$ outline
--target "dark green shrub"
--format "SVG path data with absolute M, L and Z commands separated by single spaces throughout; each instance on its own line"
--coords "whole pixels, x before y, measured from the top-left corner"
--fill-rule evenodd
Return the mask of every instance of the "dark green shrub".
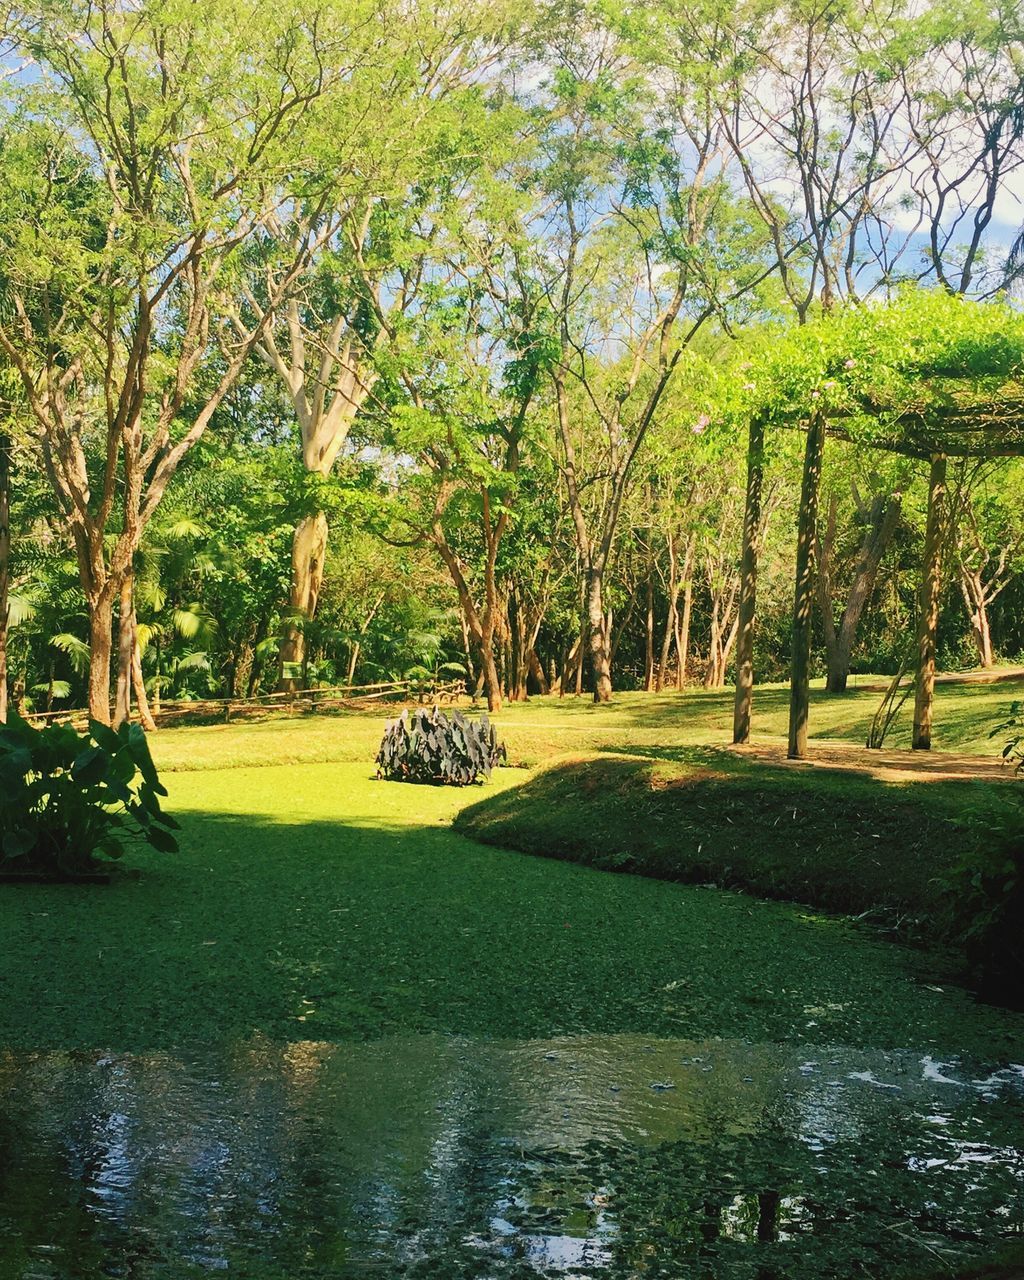
M 450 716 L 433 707 L 432 712 L 403 710 L 400 717 L 388 722 L 376 760 L 378 777 L 412 782 L 457 785 L 469 785 L 481 777 L 489 778 L 494 767 L 506 758 L 505 747 L 498 743 L 495 729 L 484 714 L 479 719 L 469 720 L 456 710 Z
M 998 815 L 987 809 L 983 815 L 966 814 L 967 829 L 974 828 L 970 847 L 949 877 L 946 885 L 952 938 L 963 948 L 972 977 L 986 994 L 1017 1004 L 1022 1000 L 1024 973 L 1024 798 L 1018 792 Z
M 1014 763 L 1015 769 L 1018 773 L 1024 771 L 1024 704 L 1020 701 L 1013 701 L 1009 708 L 1007 719 L 995 727 L 989 735 L 990 738 L 1006 734 L 1002 755 L 1004 760 Z
M 39 731 L 15 714 L 0 727 L 0 870 L 59 876 L 85 873 L 96 869 L 98 855 L 117 859 L 124 851 L 124 839 L 139 839 L 162 851 L 176 851 L 175 821 L 161 810 L 159 797 L 167 794 L 159 781 L 144 732 L 138 725 L 123 725 L 118 732 L 94 721 L 83 735 L 67 725 L 53 725 Z

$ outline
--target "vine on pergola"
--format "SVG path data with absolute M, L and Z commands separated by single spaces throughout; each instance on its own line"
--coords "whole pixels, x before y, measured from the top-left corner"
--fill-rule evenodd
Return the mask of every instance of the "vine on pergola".
M 978 303 L 936 290 L 914 290 L 884 304 L 849 306 L 798 329 L 773 333 L 757 354 L 724 379 L 716 418 L 747 426 L 748 466 L 733 742 L 746 743 L 750 734 L 761 490 L 765 461 L 775 429 L 799 429 L 806 434 L 799 515 L 794 594 L 789 757 L 806 757 L 812 607 L 814 598 L 816 529 L 822 464 L 827 437 L 841 438 L 863 448 L 903 454 L 930 463 L 928 513 L 918 604 L 913 747 L 930 748 L 948 457 L 993 458 L 1024 455 L 1024 317 L 1002 302 Z

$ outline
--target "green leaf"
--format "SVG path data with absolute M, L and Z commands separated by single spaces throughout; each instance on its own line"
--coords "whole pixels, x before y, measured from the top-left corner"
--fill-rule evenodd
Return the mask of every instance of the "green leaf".
M 71 773 L 73 778 L 78 782 L 86 786 L 94 784 L 104 779 L 108 771 L 109 758 L 104 749 L 98 746 L 89 746 L 77 756 L 72 766 Z
M 98 721 L 90 719 L 89 724 L 89 731 L 94 741 L 107 752 L 113 755 L 117 753 L 120 746 L 120 741 L 116 733 L 108 726 Z
M 18 828 L 4 833 L 2 848 L 6 857 L 15 858 L 23 856 L 32 850 L 36 843 L 36 836 L 30 829 Z

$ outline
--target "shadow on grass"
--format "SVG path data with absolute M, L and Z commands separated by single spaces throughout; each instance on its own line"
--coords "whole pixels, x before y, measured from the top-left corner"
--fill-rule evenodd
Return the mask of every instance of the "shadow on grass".
M 914 955 L 794 908 L 638 876 L 608 876 L 563 862 L 521 856 L 461 838 L 446 825 L 402 827 L 370 816 L 361 823 L 257 819 L 245 814 L 183 812 L 182 853 L 174 857 L 138 854 L 139 875 L 104 887 L 0 886 L 0 952 L 3 956 L 0 1044 L 20 1048 L 142 1051 L 265 1037 L 272 1041 L 365 1039 L 408 1032 L 521 1038 L 590 1032 L 732 1037 L 775 1040 L 820 1037 L 853 1045 L 870 1028 L 870 1044 L 902 1044 L 914 1022 L 928 1040 L 958 1044 L 964 1032 L 960 1007 L 920 991 L 912 980 L 935 972 Z M 660 807 L 676 790 L 653 791 L 641 761 L 601 760 L 583 777 L 555 772 L 492 799 L 512 808 L 503 844 L 620 869 L 652 870 L 625 838 L 631 827 L 643 827 L 643 856 L 695 848 L 689 823 L 731 829 L 726 791 L 709 792 L 686 817 Z M 720 836 L 705 857 L 660 868 L 668 878 L 741 883 Z M 559 805 L 561 827 L 514 827 L 515 811 L 530 812 L 537 801 Z M 611 783 L 617 802 L 596 815 L 571 797 L 607 793 Z M 587 856 L 586 832 L 611 822 L 596 856 Z M 813 1004 L 839 1010 L 808 1030 L 806 1008 Z M 791 887 L 781 862 L 774 884 L 765 876 L 762 888 L 780 895 Z M 496 835 L 468 816 L 465 826 L 486 839 Z M 857 870 L 843 877 L 852 894 Z
M 948 911 L 944 882 L 971 842 L 983 839 L 984 832 L 962 821 L 967 811 L 999 812 L 1002 788 L 973 782 L 886 783 L 855 772 L 774 768 L 727 751 L 696 747 L 628 747 L 607 756 L 548 769 L 518 788 L 486 799 L 466 809 L 456 822 L 456 829 L 483 841 L 605 869 L 631 872 L 687 883 L 711 883 L 886 922 L 913 936 L 941 929 Z

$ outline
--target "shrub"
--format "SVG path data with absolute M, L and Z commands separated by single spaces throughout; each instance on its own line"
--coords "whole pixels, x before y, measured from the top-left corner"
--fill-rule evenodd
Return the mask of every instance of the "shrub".
M 178 848 L 172 832 L 178 824 L 160 808 L 159 797 L 167 794 L 159 781 L 144 732 L 138 725 L 123 725 L 117 732 L 95 721 L 82 735 L 67 725 L 55 725 L 39 730 L 14 714 L 0 729 L 0 870 L 72 876 L 94 871 L 98 854 L 111 859 L 122 856 L 125 838 L 142 840 L 158 850 L 172 852 Z
M 1002 812 L 966 813 L 963 824 L 978 835 L 946 881 L 952 938 L 963 948 L 973 978 L 985 993 L 1019 1005 L 1024 975 L 1024 932 L 1020 923 L 1024 920 L 1024 798 L 1017 792 Z
M 1007 719 L 999 724 L 990 732 L 989 737 L 995 737 L 1001 734 L 1007 734 L 1001 754 L 1004 760 L 1014 763 L 1016 772 L 1024 772 L 1024 703 L 1015 700 L 1010 705 L 1007 715 Z
M 403 710 L 401 716 L 388 722 L 376 760 L 378 778 L 431 784 L 470 785 L 480 777 L 489 778 L 494 767 L 506 757 L 505 747 L 498 743 L 495 729 L 484 714 L 477 720 L 469 720 L 457 711 L 448 716 L 435 706 L 431 712 Z

